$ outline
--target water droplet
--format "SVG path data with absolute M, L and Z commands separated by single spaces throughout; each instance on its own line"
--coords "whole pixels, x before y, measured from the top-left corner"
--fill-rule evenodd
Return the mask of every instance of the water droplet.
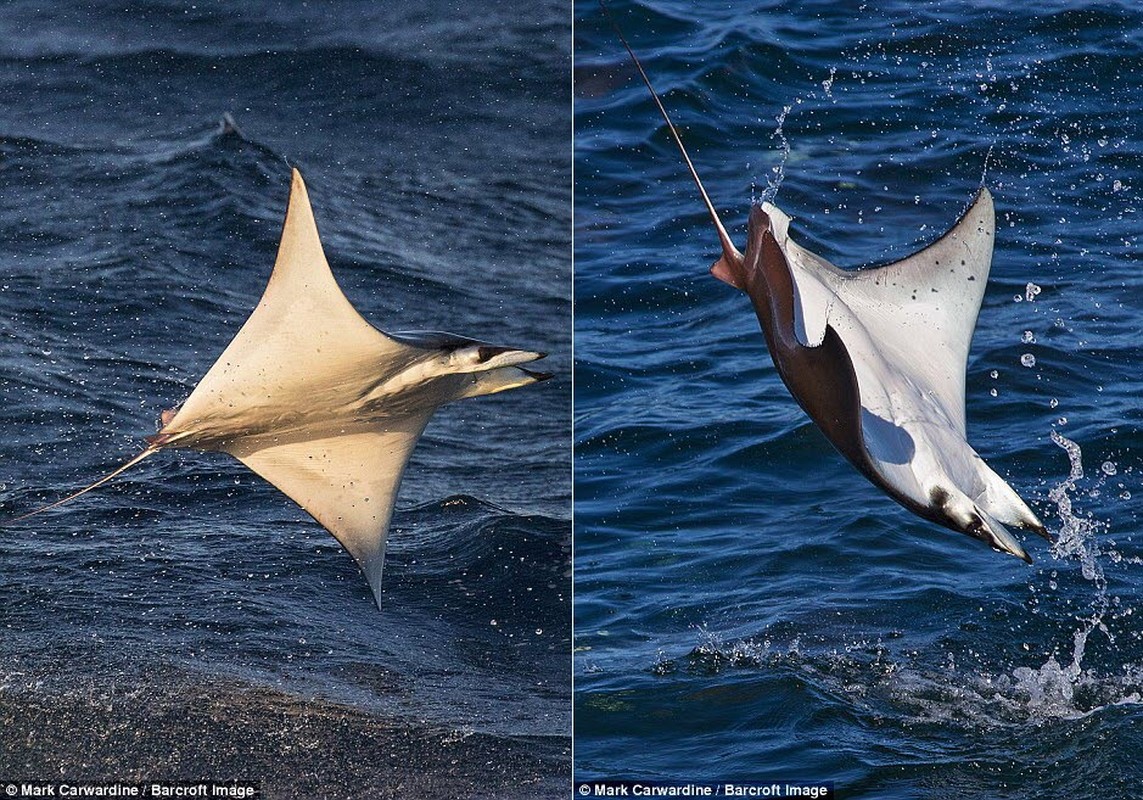
M 1036 360 L 1034 355 L 1030 353 L 1026 353 L 1021 356 L 1020 361 L 1021 364 L 1026 367 L 1034 367 L 1036 363 Z
M 1054 398 L 1052 398 L 1049 402 L 1049 407 L 1053 409 L 1057 408 L 1059 404 L 1059 403 L 1058 399 Z
M 1041 287 L 1031 282 L 1027 282 L 1025 290 L 1025 300 L 1032 301 L 1042 292 Z
M 1032 331 L 1028 330 L 1025 330 L 1022 335 L 1021 341 L 1026 344 L 1036 343 L 1036 338 Z
M 998 370 L 993 369 L 990 373 L 990 377 L 994 379 L 998 378 L 999 374 Z
M 1117 468 L 1115 464 L 1111 461 L 1106 461 L 1101 464 L 1101 469 L 1104 474 L 1110 476 L 1117 474 Z
M 992 388 L 991 390 L 990 388 L 990 394 L 993 398 L 998 396 L 998 391 L 996 388 Z

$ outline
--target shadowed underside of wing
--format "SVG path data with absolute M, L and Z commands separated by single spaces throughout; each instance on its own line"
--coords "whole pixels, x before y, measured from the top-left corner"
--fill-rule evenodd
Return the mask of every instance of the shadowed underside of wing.
M 366 427 L 349 432 L 337 430 L 306 432 L 290 441 L 279 437 L 253 437 L 232 443 L 226 450 L 293 500 L 331 533 L 355 559 L 362 569 L 379 607 L 382 574 L 388 530 L 401 478 L 411 453 L 431 415 L 431 411 L 419 417 L 411 417 L 380 427 Z

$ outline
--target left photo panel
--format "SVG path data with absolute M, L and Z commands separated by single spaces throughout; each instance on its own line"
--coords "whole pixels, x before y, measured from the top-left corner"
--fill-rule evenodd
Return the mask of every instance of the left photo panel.
M 7 97 L 0 136 L 0 576 L 0 783 L 28 796 L 59 796 L 66 786 L 102 796 L 505 798 L 565 796 L 571 781 L 572 280 L 571 3 L 465 5 L 432 1 L 314 6 L 135 3 L 14 4 L 0 10 L 0 70 Z

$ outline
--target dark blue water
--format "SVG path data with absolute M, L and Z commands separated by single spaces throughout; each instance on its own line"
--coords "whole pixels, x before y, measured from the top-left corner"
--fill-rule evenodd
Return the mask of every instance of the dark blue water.
M 443 408 L 429 425 L 404 478 L 390 540 L 380 614 L 353 560 L 318 525 L 274 489 L 226 456 L 168 452 L 55 513 L 0 529 L 0 774 L 3 778 L 104 777 L 123 779 L 240 777 L 262 781 L 271 797 L 547 795 L 566 786 L 569 756 L 571 322 L 569 13 L 564 5 L 430 3 L 175 3 L 8 3 L 0 11 L 0 504 L 6 518 L 86 484 L 136 452 L 162 411 L 185 398 L 253 308 L 273 265 L 293 165 L 303 170 L 330 263 L 347 294 L 368 319 L 388 330 L 437 329 L 550 353 L 551 382 Z
M 663 0 L 613 6 L 674 116 L 715 201 L 740 245 L 751 200 L 770 199 L 793 216 L 796 239 L 844 268 L 899 258 L 932 240 L 955 221 L 983 180 L 994 192 L 998 213 L 995 259 L 968 366 L 968 439 L 1046 519 L 1061 542 L 1027 541 L 1034 567 L 915 518 L 876 491 L 834 452 L 781 386 L 746 298 L 707 275 L 718 242 L 660 119 L 595 4 L 583 1 L 576 14 L 576 553 L 576 778 L 831 780 L 844 798 L 1137 797 L 1143 773 L 1143 644 L 1139 621 L 1143 499 L 1139 405 L 1143 285 L 1137 253 L 1143 171 L 1143 11 L 1135 3 L 695 3 Z

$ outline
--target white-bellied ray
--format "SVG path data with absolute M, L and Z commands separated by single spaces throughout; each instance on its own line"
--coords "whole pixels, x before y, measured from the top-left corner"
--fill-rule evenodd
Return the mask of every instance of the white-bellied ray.
M 995 215 L 991 193 L 982 186 L 971 206 L 943 237 L 910 257 L 880 267 L 843 271 L 794 242 L 789 233 L 790 218 L 770 202 L 751 208 L 745 254 L 735 248 L 665 108 L 632 48 L 616 24 L 616 31 L 646 85 L 697 187 L 717 232 L 723 254 L 710 269 L 714 276 L 749 295 L 777 371 L 792 395 L 832 443 L 871 482 L 915 514 L 1030 562 L 1031 558 L 1005 526 L 1021 527 L 1051 538 L 1040 520 L 1015 491 L 982 460 L 966 439 L 965 378 L 968 353 L 992 261 Z

